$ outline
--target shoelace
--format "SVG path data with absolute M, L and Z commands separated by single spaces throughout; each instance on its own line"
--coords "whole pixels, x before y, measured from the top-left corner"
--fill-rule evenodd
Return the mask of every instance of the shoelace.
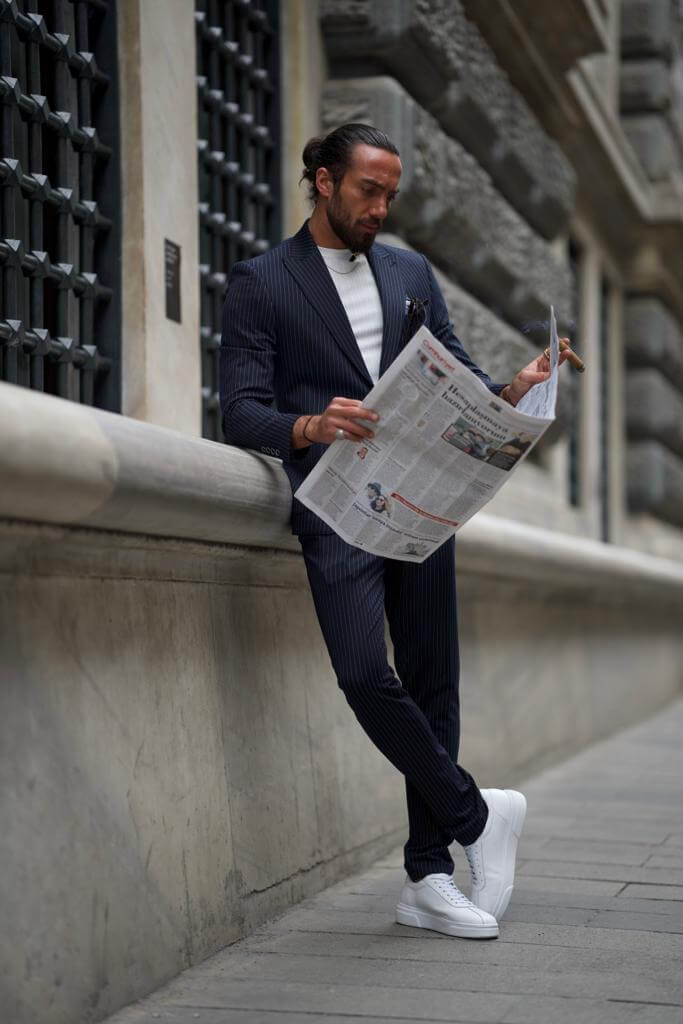
M 446 879 L 437 879 L 431 879 L 433 887 L 453 906 L 470 907 L 474 906 L 471 902 L 459 889 L 455 884 L 452 878 Z
M 481 849 L 479 844 L 476 843 L 464 850 L 466 856 L 470 867 L 473 886 L 478 886 L 483 883 L 483 865 L 481 859 Z

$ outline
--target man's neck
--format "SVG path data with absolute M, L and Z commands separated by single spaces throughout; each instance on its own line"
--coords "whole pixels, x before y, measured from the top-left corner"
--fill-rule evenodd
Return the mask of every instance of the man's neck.
M 336 234 L 331 227 L 323 209 L 317 204 L 308 222 L 309 231 L 316 245 L 326 248 L 343 250 L 349 248 Z

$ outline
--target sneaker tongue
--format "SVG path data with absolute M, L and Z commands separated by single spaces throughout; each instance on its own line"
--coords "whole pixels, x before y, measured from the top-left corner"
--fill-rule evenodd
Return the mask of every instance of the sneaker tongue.
M 451 880 L 452 876 L 446 873 L 435 873 L 430 876 L 432 878 L 447 880 Z

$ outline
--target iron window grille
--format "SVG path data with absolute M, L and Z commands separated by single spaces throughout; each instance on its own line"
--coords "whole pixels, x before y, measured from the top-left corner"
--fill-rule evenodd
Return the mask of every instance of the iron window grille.
M 118 289 L 118 168 L 112 156 L 117 124 L 115 20 L 113 5 L 103 0 L 0 0 L 0 193 L 0 378 L 9 382 L 110 409 L 120 409 L 119 359 L 120 313 L 111 295 Z
M 278 7 L 276 0 L 197 0 L 195 13 L 197 49 L 200 277 L 203 437 L 223 441 L 220 412 L 218 364 L 223 303 L 228 274 L 234 262 L 262 253 L 279 240 L 280 226 L 279 180 Z

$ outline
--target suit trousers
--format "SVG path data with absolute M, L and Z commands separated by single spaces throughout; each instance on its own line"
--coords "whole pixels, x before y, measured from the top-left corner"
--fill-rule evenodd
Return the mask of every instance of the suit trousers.
M 459 656 L 457 626 L 454 537 L 421 564 L 377 557 L 347 544 L 334 534 L 299 537 L 316 610 L 338 683 L 357 718 L 371 740 L 405 777 L 410 836 L 405 846 L 405 868 L 413 882 L 433 872 L 452 873 L 454 865 L 448 847 L 454 840 L 466 846 L 479 838 L 489 813 L 473 778 L 457 762 L 459 742 Z M 385 612 L 394 649 L 395 673 L 388 662 L 384 623 Z

